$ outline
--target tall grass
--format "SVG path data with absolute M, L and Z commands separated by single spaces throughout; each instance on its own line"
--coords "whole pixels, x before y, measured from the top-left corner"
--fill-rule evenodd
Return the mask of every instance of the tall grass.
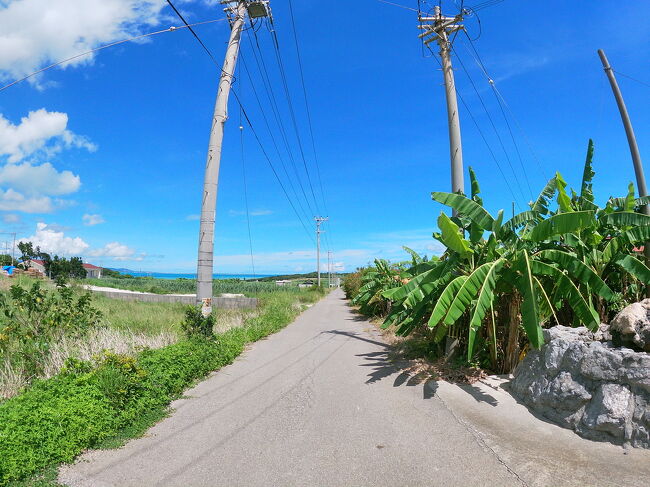
M 159 294 L 194 294 L 196 290 L 196 279 L 161 279 L 146 277 L 135 277 L 133 278 L 117 278 L 85 279 L 79 283 L 83 284 Z M 226 293 L 244 294 L 249 297 L 255 297 L 262 293 L 294 293 L 298 291 L 297 286 L 278 286 L 273 282 L 263 282 L 234 279 L 214 279 L 213 284 L 213 292 L 215 296 Z

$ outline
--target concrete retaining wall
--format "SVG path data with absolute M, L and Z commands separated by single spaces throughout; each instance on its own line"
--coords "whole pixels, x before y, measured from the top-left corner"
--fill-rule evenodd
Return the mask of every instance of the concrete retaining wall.
M 92 292 L 97 293 L 109 298 L 130 301 L 173 303 L 182 303 L 190 305 L 196 305 L 196 295 L 173 295 L 146 293 L 131 293 L 115 291 L 92 290 Z M 258 305 L 258 298 L 236 297 L 215 297 L 213 300 L 213 307 L 224 309 L 245 309 L 256 308 Z

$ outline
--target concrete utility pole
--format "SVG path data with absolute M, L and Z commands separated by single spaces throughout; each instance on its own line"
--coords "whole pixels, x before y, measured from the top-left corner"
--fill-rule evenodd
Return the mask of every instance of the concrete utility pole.
M 603 50 L 599 48 L 598 52 L 606 74 L 610 83 L 616 100 L 627 137 L 637 182 L 637 189 L 640 197 L 648 195 L 645 177 L 642 163 L 638 147 L 633 129 L 622 94 L 619 88 L 613 71 Z M 644 213 L 650 216 L 650 205 L 644 205 Z
M 439 46 L 445 86 L 447 107 L 449 134 L 451 169 L 451 192 L 464 192 L 464 172 L 460 126 L 456 90 L 450 54 L 450 46 L 449 35 L 464 28 L 463 26 L 457 23 L 463 19 L 461 14 L 454 17 L 443 16 L 439 6 L 435 6 L 433 17 L 424 17 L 419 14 L 419 28 L 425 30 L 417 37 L 422 38 L 425 46 L 436 40 Z M 452 214 L 456 215 L 455 209 Z
M 324 217 L 315 217 L 314 219 L 316 223 L 317 250 L 317 284 L 320 288 L 321 282 L 320 257 L 320 235 L 324 231 L 320 230 L 320 226 L 323 222 L 328 220 L 328 217 L 322 218 Z
M 613 71 L 603 50 L 599 48 L 598 53 L 611 86 L 616 100 L 627 137 L 634 168 L 637 184 L 637 189 L 640 197 L 647 196 L 648 194 L 644 172 L 640 154 L 633 129 L 622 94 L 619 88 Z M 646 259 L 646 263 L 650 263 L 650 242 L 646 242 L 644 246 L 644 254 Z M 650 216 L 650 205 L 645 205 L 641 208 L 643 213 Z M 650 297 L 650 286 L 646 286 L 646 297 Z
M 200 223 L 197 269 L 197 302 L 201 304 L 203 316 L 208 316 L 212 310 L 212 287 L 213 273 L 214 231 L 219 172 L 225 123 L 228 117 L 227 110 L 229 96 L 239 50 L 241 33 L 247 13 L 253 18 L 270 16 L 268 1 L 228 0 L 223 0 L 219 3 L 226 5 L 224 10 L 230 19 L 231 31 L 224 62 L 220 77 L 209 142 L 205 174 Z
M 331 287 L 332 275 L 331 256 L 332 251 L 328 251 L 328 287 Z

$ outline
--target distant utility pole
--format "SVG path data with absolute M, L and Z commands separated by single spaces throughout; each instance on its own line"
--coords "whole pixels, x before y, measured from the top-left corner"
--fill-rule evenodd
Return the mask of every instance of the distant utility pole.
M 13 243 L 11 256 L 12 260 L 12 265 L 15 265 L 15 260 L 16 240 L 16 233 L 14 232 L 0 232 L 0 233 L 8 235 L 11 235 L 13 239 Z M 6 251 L 8 255 L 8 251 L 6 249 Z
M 208 316 L 212 310 L 212 292 L 214 245 L 214 230 L 219 172 L 225 123 L 228 117 L 227 112 L 228 100 L 239 50 L 241 33 L 247 14 L 252 18 L 270 17 L 270 10 L 267 1 L 231 0 L 223 0 L 219 3 L 226 5 L 225 10 L 231 25 L 231 31 L 223 67 L 221 71 L 208 148 L 200 221 L 200 225 L 197 270 L 197 302 L 201 304 L 203 316 Z
M 315 217 L 314 219 L 316 223 L 317 250 L 317 284 L 320 288 L 321 282 L 320 257 L 320 234 L 324 232 L 320 229 L 320 225 L 324 222 L 328 220 L 328 217 L 322 218 L 324 217 Z
M 331 255 L 333 253 L 330 251 L 328 251 L 328 287 L 331 287 L 332 275 Z
M 464 172 L 460 126 L 456 90 L 450 54 L 450 43 L 449 38 L 450 34 L 463 29 L 463 25 L 458 24 L 463 18 L 461 14 L 453 17 L 442 16 L 440 6 L 434 6 L 434 16 L 428 17 L 419 16 L 419 28 L 425 30 L 418 37 L 423 39 L 424 44 L 428 46 L 432 42 L 436 40 L 439 46 L 445 86 L 447 107 L 449 134 L 451 169 L 451 192 L 464 192 Z M 455 209 L 452 214 L 456 215 Z

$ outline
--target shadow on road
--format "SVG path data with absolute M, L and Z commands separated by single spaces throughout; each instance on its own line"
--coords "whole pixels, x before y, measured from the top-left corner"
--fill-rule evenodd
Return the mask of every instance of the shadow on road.
M 398 351 L 392 346 L 365 336 L 360 333 L 341 330 L 329 330 L 321 333 L 340 335 L 370 343 L 382 347 L 382 350 L 355 355 L 364 360 L 359 366 L 371 368 L 365 384 L 371 384 L 394 376 L 393 387 L 407 386 L 412 387 L 424 383 L 423 392 L 423 399 L 430 399 L 434 396 L 438 388 L 437 380 L 432 375 L 431 371 L 418 366 L 415 362 L 401 358 Z M 498 399 L 481 389 L 471 384 L 463 384 L 455 383 L 456 387 L 468 394 L 476 401 L 486 403 L 493 407 L 498 406 Z M 353 321 L 363 321 L 364 319 L 354 316 Z

